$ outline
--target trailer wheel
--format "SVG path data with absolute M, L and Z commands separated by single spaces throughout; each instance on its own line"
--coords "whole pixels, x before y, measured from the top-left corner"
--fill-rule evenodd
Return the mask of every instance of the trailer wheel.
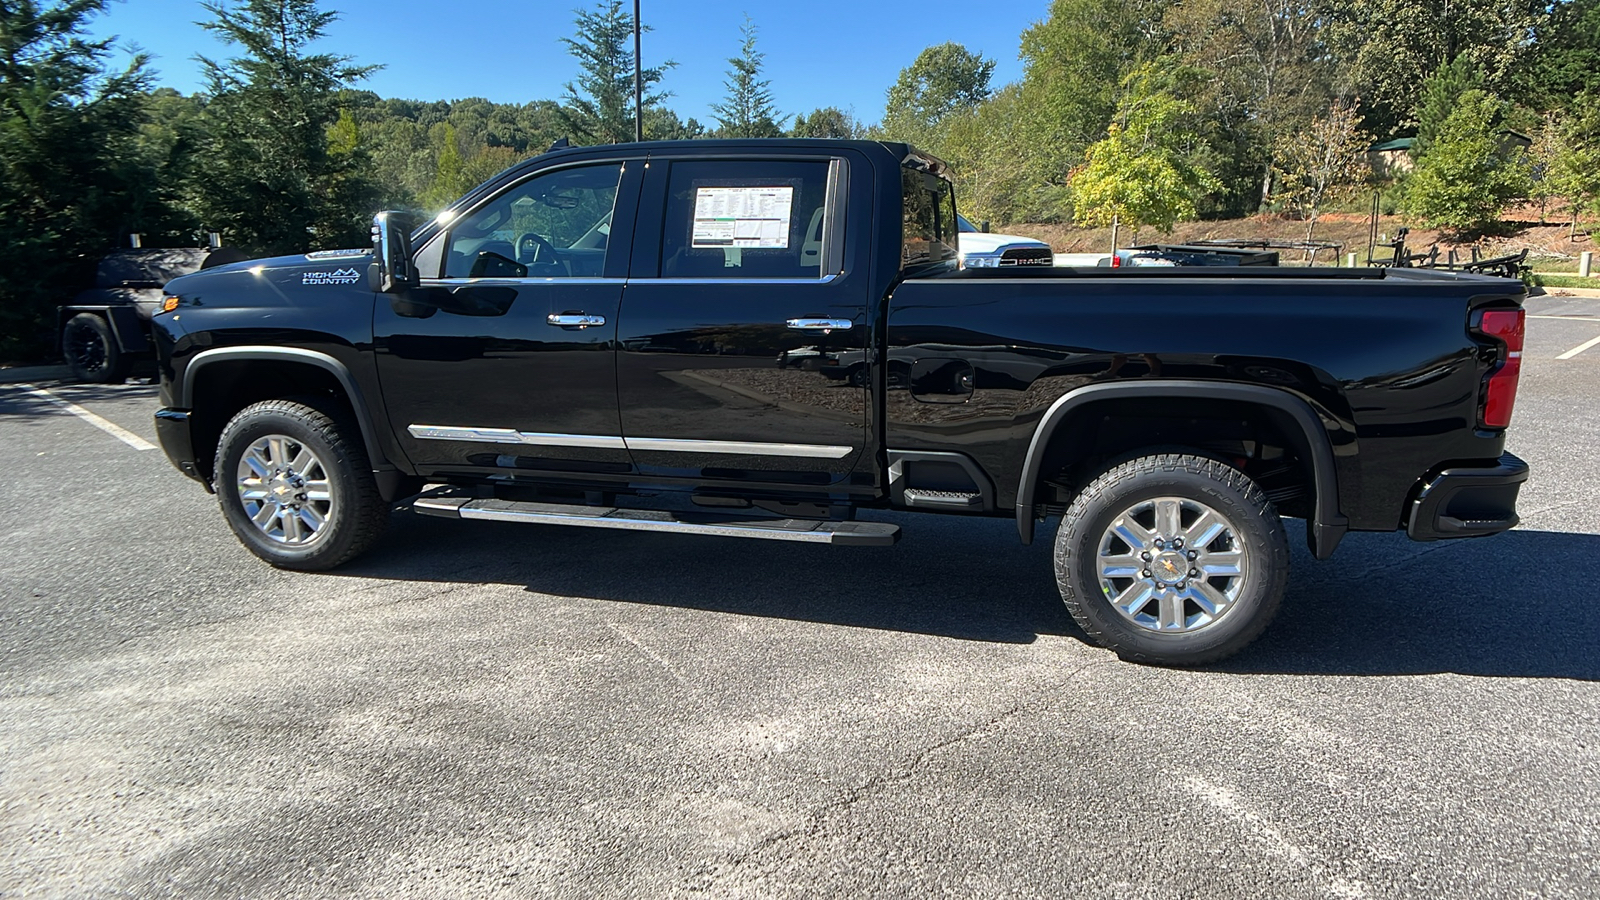
M 80 313 L 69 319 L 63 330 L 62 349 L 65 360 L 74 378 L 87 383 L 120 383 L 126 379 L 132 362 L 122 351 L 107 321 L 101 316 L 91 313 Z

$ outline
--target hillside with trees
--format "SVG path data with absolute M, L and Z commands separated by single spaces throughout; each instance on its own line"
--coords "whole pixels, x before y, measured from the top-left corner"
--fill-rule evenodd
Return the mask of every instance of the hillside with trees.
M 1567 220 L 1570 237 L 1600 216 L 1600 0 L 1306 0 L 1053 0 L 1020 38 L 1023 75 L 1012 84 L 992 84 L 995 63 L 954 40 L 921 50 L 885 88 L 883 113 L 866 122 L 837 107 L 784 111 L 785 86 L 768 77 L 758 20 L 745 19 L 739 44 L 726 48 L 726 93 L 704 123 L 673 110 L 672 60 L 643 70 L 645 139 L 800 136 L 910 140 L 952 162 L 960 201 L 971 218 L 1055 232 L 1110 223 L 1167 231 L 1188 223 L 1264 215 L 1290 220 L 1310 238 L 1331 209 L 1359 209 L 1380 188 L 1384 206 L 1412 224 L 1464 239 L 1504 231 L 1507 211 L 1523 203 Z M 191 96 L 157 85 L 143 57 L 113 69 L 111 45 L 85 36 L 107 0 L 20 0 L 0 5 L 0 328 L 0 361 L 39 359 L 51 353 L 54 305 L 86 280 L 97 257 L 137 231 L 152 245 L 190 245 L 209 230 L 253 254 L 281 253 L 362 243 L 376 208 L 438 211 L 473 185 L 564 138 L 577 145 L 634 139 L 632 4 L 603 0 L 576 11 L 566 40 L 572 75 L 560 97 L 528 97 L 524 103 L 379 97 L 361 86 L 373 67 L 320 50 L 318 41 L 338 11 L 315 0 L 217 0 L 196 5 L 227 54 L 204 62 L 205 87 Z M 1410 139 L 1405 166 L 1373 171 L 1366 148 L 1393 139 Z

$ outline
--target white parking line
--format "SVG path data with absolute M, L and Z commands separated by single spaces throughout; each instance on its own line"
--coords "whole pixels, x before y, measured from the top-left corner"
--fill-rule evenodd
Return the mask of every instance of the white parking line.
M 17 386 L 38 397 L 61 407 L 122 441 L 137 450 L 155 450 L 156 446 L 127 430 L 75 404 L 56 396 L 48 391 L 26 383 L 22 383 Z
M 1600 321 L 1600 317 L 1577 315 L 1568 316 L 1548 315 L 1528 315 L 1527 318 L 1536 319 L 1574 321 Z
M 1600 335 L 1556 357 L 1559 360 L 1568 360 L 1587 350 L 1600 344 Z

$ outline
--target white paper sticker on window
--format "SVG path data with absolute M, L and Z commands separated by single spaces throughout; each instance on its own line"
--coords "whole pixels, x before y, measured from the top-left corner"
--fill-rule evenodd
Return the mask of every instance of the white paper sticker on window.
M 731 247 L 784 249 L 788 247 L 794 187 L 790 186 L 765 187 L 703 187 L 697 188 L 691 246 L 697 248 Z

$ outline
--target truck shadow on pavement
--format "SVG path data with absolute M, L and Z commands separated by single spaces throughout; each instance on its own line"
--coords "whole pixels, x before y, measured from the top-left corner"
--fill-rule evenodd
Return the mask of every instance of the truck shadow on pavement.
M 1020 546 L 1010 521 L 960 521 L 898 516 L 906 535 L 895 549 L 847 549 L 757 541 L 434 520 L 401 513 L 387 539 L 372 553 L 336 573 L 356 577 L 467 584 L 513 584 L 541 594 L 932 635 L 971 641 L 1030 643 L 1041 635 L 1068 636 L 1088 643 L 1060 604 L 1051 568 L 1050 528 L 1030 547 Z M 1600 535 L 1519 530 L 1491 539 L 1417 544 L 1398 534 L 1351 534 L 1332 559 L 1318 563 L 1305 552 L 1299 523 L 1289 523 L 1295 565 L 1282 611 L 1260 641 L 1212 669 L 1239 674 L 1411 675 L 1449 672 L 1476 676 L 1600 679 L 1600 589 L 1574 575 L 1600 559 Z
M 1319 563 L 1298 547 L 1283 611 L 1259 643 L 1217 668 L 1230 672 L 1357 675 L 1454 673 L 1490 677 L 1561 678 L 1600 681 L 1600 585 L 1583 575 L 1591 570 L 1600 575 L 1600 534 L 1518 530 L 1491 538 L 1418 544 L 1401 535 L 1359 534 L 1349 536 L 1330 560 Z
M 155 409 L 159 388 L 155 385 L 132 380 L 124 384 L 89 384 L 55 380 L 46 380 L 27 384 L 50 392 L 60 399 L 77 404 L 135 400 L 148 403 L 151 413 Z M 0 416 L 37 419 L 45 416 L 60 415 L 62 411 L 48 401 L 28 392 L 21 383 L 0 384 Z

